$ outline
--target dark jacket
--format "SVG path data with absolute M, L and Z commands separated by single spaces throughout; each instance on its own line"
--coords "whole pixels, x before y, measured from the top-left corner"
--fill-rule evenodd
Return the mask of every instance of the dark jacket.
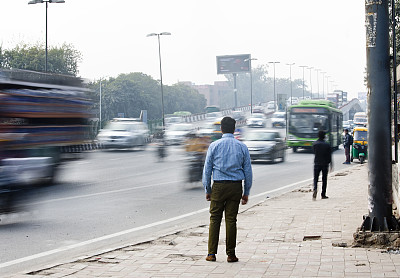
M 351 135 L 348 133 L 344 135 L 343 140 L 343 145 L 345 148 L 349 148 L 353 143 L 353 139 L 352 135 Z
M 313 151 L 315 155 L 314 162 L 315 165 L 328 166 L 331 162 L 331 148 L 329 144 L 323 140 L 318 140 L 313 143 Z

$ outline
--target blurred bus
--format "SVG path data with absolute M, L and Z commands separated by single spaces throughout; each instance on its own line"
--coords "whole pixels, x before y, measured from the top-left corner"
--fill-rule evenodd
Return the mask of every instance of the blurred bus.
M 207 106 L 205 109 L 205 113 L 218 112 L 220 112 L 220 108 L 217 106 Z
M 353 123 L 356 127 L 366 127 L 368 122 L 367 115 L 365 112 L 358 112 L 354 114 Z
M 341 111 L 335 107 L 334 103 L 326 100 L 303 100 L 298 105 L 294 105 L 288 108 L 288 129 L 287 142 L 288 146 L 292 148 L 295 153 L 299 147 L 300 148 L 311 149 L 313 142 L 317 140 L 319 130 L 324 130 L 326 133 L 326 141 L 331 145 L 332 149 L 337 149 L 342 142 L 343 122 L 343 115 Z

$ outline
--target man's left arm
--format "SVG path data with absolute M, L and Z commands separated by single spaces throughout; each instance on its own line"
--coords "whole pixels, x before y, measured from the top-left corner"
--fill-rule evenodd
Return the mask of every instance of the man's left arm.
M 242 204 L 246 204 L 248 200 L 249 193 L 252 186 L 252 181 L 253 177 L 252 170 L 250 155 L 248 150 L 246 146 L 244 146 L 244 161 L 243 166 L 245 178 L 244 181 L 244 191 L 242 199 Z

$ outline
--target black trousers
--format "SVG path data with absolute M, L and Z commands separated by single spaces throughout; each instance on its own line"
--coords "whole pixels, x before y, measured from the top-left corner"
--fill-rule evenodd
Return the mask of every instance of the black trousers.
M 321 196 L 325 196 L 326 195 L 327 183 L 328 169 L 329 165 L 314 165 L 314 191 L 318 190 L 317 189 L 317 185 L 319 177 L 320 172 L 322 171 L 322 189 Z

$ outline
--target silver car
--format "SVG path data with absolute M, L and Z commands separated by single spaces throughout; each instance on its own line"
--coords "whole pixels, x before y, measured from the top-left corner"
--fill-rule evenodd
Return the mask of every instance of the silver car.
M 147 144 L 149 140 L 149 131 L 147 126 L 145 123 L 141 122 L 125 120 L 115 120 L 108 123 L 105 128 L 101 130 L 97 137 L 97 139 L 101 146 L 105 149 L 122 149 L 139 147 L 144 148 Z

